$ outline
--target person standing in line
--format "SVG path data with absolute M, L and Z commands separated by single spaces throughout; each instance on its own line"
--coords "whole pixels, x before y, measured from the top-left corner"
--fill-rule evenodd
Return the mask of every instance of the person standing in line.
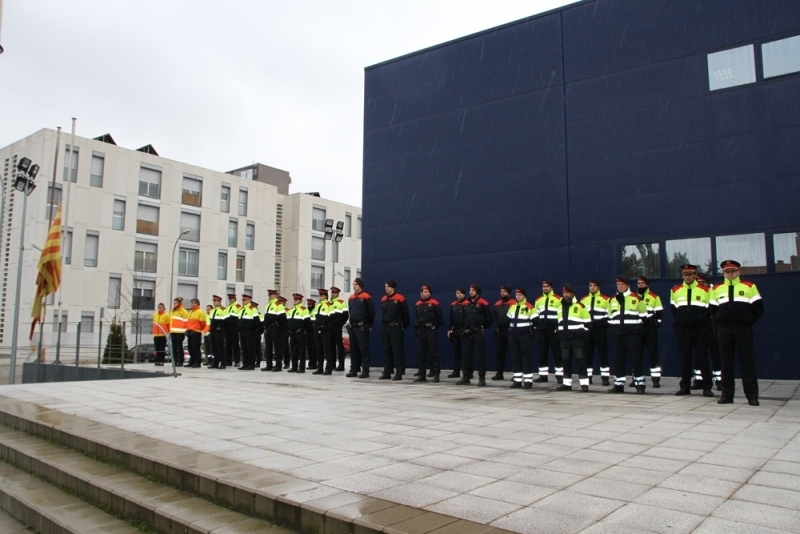
M 306 339 L 307 326 L 310 321 L 310 314 L 307 308 L 303 306 L 303 295 L 298 293 L 293 293 L 293 300 L 294 305 L 287 313 L 287 325 L 289 337 L 291 360 L 291 366 L 288 372 L 305 373 L 306 363 Z
M 456 300 L 451 303 L 449 317 L 449 328 L 447 335 L 453 349 L 453 370 L 451 374 L 447 375 L 447 378 L 460 378 L 462 365 L 462 336 L 464 325 L 464 305 L 466 302 L 466 293 L 462 287 L 457 287 L 455 292 Z
M 209 365 L 210 368 L 221 369 L 226 369 L 225 335 L 226 309 L 221 306 L 221 297 L 217 295 L 212 295 L 212 301 L 214 306 L 209 314 L 210 338 L 211 350 L 210 354 L 214 355 L 213 363 Z
M 709 344 L 709 354 L 711 362 L 711 366 L 712 374 L 717 391 L 722 391 L 721 372 L 721 359 L 718 346 L 716 334 L 716 330 L 711 313 L 711 307 L 709 303 L 709 330 L 708 334 Z M 708 289 L 710 295 L 712 286 L 706 276 L 698 272 L 696 276 L 697 284 Z M 695 381 L 690 389 L 697 389 L 702 379 L 701 372 L 695 368 Z
M 660 365 L 658 349 L 658 332 L 663 316 L 663 306 L 660 297 L 650 290 L 649 279 L 643 276 L 639 276 L 637 280 L 637 286 L 639 297 L 644 303 L 646 315 L 643 326 L 643 346 L 647 351 L 650 364 L 650 372 L 653 388 L 660 388 L 661 369 Z
M 340 372 L 345 370 L 344 362 L 345 358 L 345 350 L 343 340 L 343 329 L 349 318 L 348 306 L 343 300 L 339 298 L 340 289 L 333 285 L 330 289 L 330 299 L 333 311 L 332 318 L 332 340 L 336 354 L 337 364 L 334 370 Z
M 559 347 L 557 331 L 557 311 L 560 306 L 561 297 L 552 291 L 552 283 L 545 279 L 542 283 L 542 295 L 537 298 L 533 305 L 537 308 L 537 315 L 535 322 L 539 336 L 538 343 L 540 358 L 539 375 L 533 382 L 538 383 L 548 382 L 549 372 L 549 359 L 548 354 L 552 352 L 554 360 L 554 369 L 557 382 L 562 384 L 563 376 L 563 365 L 561 359 L 561 352 Z
M 239 332 L 237 327 L 237 323 L 242 307 L 237 301 L 235 292 L 227 295 L 230 304 L 225 308 L 223 315 L 225 319 L 225 358 L 224 362 L 226 366 L 239 365 L 241 358 Z
M 559 345 L 562 352 L 562 361 L 564 365 L 564 374 L 562 384 L 557 387 L 556 391 L 572 391 L 572 364 L 573 356 L 576 362 L 582 392 L 588 392 L 589 380 L 584 352 L 584 343 L 588 331 L 587 326 L 591 321 L 591 316 L 584 306 L 576 299 L 574 286 L 568 282 L 563 284 L 562 298 L 557 318 L 558 325 Z
M 432 298 L 430 285 L 421 285 L 420 297 L 415 306 L 415 325 L 419 366 L 418 376 L 414 382 L 425 382 L 428 363 L 430 363 L 430 376 L 435 384 L 440 381 L 440 365 L 438 345 L 438 330 L 443 324 L 443 316 L 440 304 L 436 299 Z
M 512 358 L 512 368 L 513 376 L 510 388 L 518 388 L 531 389 L 533 380 L 533 363 L 532 356 L 534 332 L 533 320 L 536 314 L 536 309 L 527 299 L 527 291 L 520 287 L 515 289 L 515 303 L 510 306 L 507 314 L 509 319 L 509 346 Z
M 279 300 L 278 290 L 268 290 L 269 301 L 265 310 L 263 322 L 266 366 L 260 370 L 265 371 L 281 372 L 284 358 L 283 330 L 285 330 L 286 318 L 286 310 Z
M 740 278 L 741 264 L 734 260 L 724 260 L 721 265 L 725 281 L 713 287 L 710 302 L 717 332 L 717 337 L 722 363 L 722 393 L 718 403 L 723 404 L 733 403 L 735 382 L 734 375 L 734 356 L 738 353 L 741 370 L 741 381 L 745 396 L 751 406 L 759 406 L 759 389 L 757 379 L 754 353 L 753 326 L 764 313 L 764 304 L 756 285 L 752 282 Z
M 358 376 L 358 378 L 369 378 L 370 367 L 370 354 L 369 339 L 371 329 L 374 323 L 375 315 L 374 303 L 370 295 L 363 290 L 363 280 L 359 277 L 352 282 L 353 292 L 347 302 L 349 321 L 348 331 L 350 342 L 350 369 L 346 376 L 352 378 Z
M 174 366 L 184 366 L 184 359 L 183 344 L 185 337 L 189 315 L 182 304 L 183 298 L 179 296 L 173 300 L 173 308 L 170 315 L 170 339 L 172 347 Z
M 708 335 L 709 331 L 709 311 L 710 293 L 709 288 L 699 285 L 696 280 L 697 266 L 689 264 L 681 265 L 681 274 L 683 278 L 683 283 L 673 286 L 670 295 L 670 307 L 673 314 L 675 327 L 679 345 L 681 377 L 679 388 L 675 395 L 689 395 L 693 375 L 692 360 L 693 349 L 697 364 L 695 368 L 701 369 L 703 395 L 709 397 L 715 396 L 711 390 L 713 384 L 709 369 Z
M 396 282 L 389 278 L 385 283 L 385 295 L 381 298 L 382 316 L 382 323 L 380 338 L 384 345 L 385 355 L 385 361 L 383 373 L 378 379 L 384 380 L 390 378 L 394 381 L 400 381 L 405 371 L 404 336 L 404 329 L 410 325 L 410 317 L 407 303 L 404 297 L 396 292 Z M 392 378 L 393 369 L 395 374 Z
M 279 337 L 284 357 L 284 368 L 289 369 L 291 357 L 291 349 L 289 343 L 288 319 L 287 314 L 288 310 L 286 305 L 288 300 L 284 297 L 279 295 L 278 300 L 284 310 L 284 315 L 280 322 L 279 333 Z M 287 357 L 289 361 L 287 363 Z
M 477 359 L 477 363 L 479 380 L 477 385 L 481 387 L 486 386 L 485 378 L 486 372 L 485 339 L 485 333 L 492 323 L 492 314 L 488 302 L 481 297 L 481 287 L 477 284 L 471 284 L 469 291 L 469 299 L 464 305 L 465 324 L 462 335 L 463 357 L 463 378 L 457 382 L 457 385 L 469 385 L 474 363 L 473 358 Z
M 166 353 L 166 334 L 170 332 L 170 315 L 166 313 L 165 306 L 163 303 L 159 303 L 156 311 L 153 316 L 153 326 L 152 331 L 156 355 L 155 360 L 155 366 L 164 366 Z
M 633 378 L 637 393 L 644 394 L 646 389 L 642 359 L 642 352 L 643 320 L 646 315 L 643 302 L 639 298 L 638 294 L 630 291 L 630 285 L 627 278 L 620 276 L 616 277 L 617 294 L 609 300 L 609 318 L 610 332 L 614 341 L 615 355 L 615 378 L 614 385 L 607 393 L 624 393 L 627 358 L 631 358 L 633 370 Z
M 189 302 L 191 303 L 190 310 L 187 321 L 187 329 L 188 347 L 190 358 L 188 367 L 196 368 L 200 368 L 202 356 L 201 349 L 203 331 L 207 322 L 207 318 L 206 314 L 201 307 L 198 299 L 194 298 Z
M 511 291 L 508 286 L 502 285 L 500 289 L 500 299 L 495 302 L 493 309 L 495 326 L 496 354 L 496 373 L 491 380 L 504 380 L 504 374 L 506 358 L 508 352 L 509 338 L 509 328 L 510 320 L 508 317 L 508 311 L 515 301 L 511 297 Z
M 202 333 L 203 339 L 203 343 L 206 356 L 206 361 L 203 365 L 211 366 L 213 363 L 214 356 L 211 349 L 210 326 L 210 320 L 209 318 L 205 325 Z M 209 316 L 213 309 L 213 305 L 206 305 L 206 315 Z
M 318 359 L 321 360 L 322 356 L 321 340 L 320 340 L 316 330 L 316 316 L 318 305 L 316 300 L 309 298 L 306 301 L 306 306 L 309 312 L 310 320 L 307 326 L 307 343 L 308 359 L 307 370 L 316 370 L 318 367 Z
M 588 327 L 588 331 L 585 342 L 585 352 L 589 384 L 592 384 L 593 366 L 593 359 L 596 346 L 598 352 L 602 385 L 609 386 L 610 368 L 608 352 L 608 314 L 609 298 L 601 293 L 601 284 L 598 279 L 592 278 L 589 282 L 589 293 L 580 301 L 590 313 L 592 320 Z
M 257 334 L 260 338 L 260 319 L 258 309 L 251 301 L 251 296 L 248 294 L 242 294 L 242 303 L 237 320 L 236 324 L 239 335 L 239 342 L 241 346 L 241 366 L 237 369 L 246 371 L 255 369 L 255 357 L 256 351 L 260 351 L 260 339 L 254 339 Z
M 335 366 L 335 349 L 333 345 L 332 324 L 333 306 L 328 297 L 328 290 L 321 287 L 318 291 L 320 299 L 316 309 L 315 322 L 321 345 L 322 353 L 324 356 L 324 366 L 322 357 L 319 359 L 317 370 L 313 374 L 331 375 Z

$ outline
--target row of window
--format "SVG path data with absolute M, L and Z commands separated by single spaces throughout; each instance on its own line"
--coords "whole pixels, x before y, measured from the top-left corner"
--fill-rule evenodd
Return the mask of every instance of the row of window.
M 311 265 L 311 287 L 314 291 L 317 289 L 326 287 L 325 267 L 321 265 Z M 340 288 L 345 291 L 349 291 L 352 283 L 351 274 L 351 268 L 346 266 L 343 270 L 343 281 Z M 356 277 L 361 278 L 361 269 L 356 269 Z
M 707 59 L 708 66 L 709 88 L 712 91 L 756 82 L 756 61 L 754 44 L 708 54 Z M 792 37 L 762 44 L 760 48 L 761 54 L 762 80 L 785 75 L 800 72 L 800 36 Z
M 693 238 L 669 240 L 661 242 L 626 245 L 620 247 L 620 261 L 622 274 L 633 277 L 641 275 L 654 278 L 680 279 L 680 266 L 686 264 L 694 264 L 704 273 L 711 276 L 719 275 L 718 263 L 727 259 L 732 259 L 742 263 L 741 274 L 744 276 L 800 270 L 800 232 L 774 233 L 770 242 L 765 233 Z

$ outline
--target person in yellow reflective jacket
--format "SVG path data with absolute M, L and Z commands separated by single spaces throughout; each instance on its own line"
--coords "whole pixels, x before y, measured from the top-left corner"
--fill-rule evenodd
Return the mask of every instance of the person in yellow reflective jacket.
M 207 321 L 207 316 L 205 312 L 202 308 L 198 299 L 191 299 L 191 309 L 188 314 L 187 323 L 187 339 L 190 358 L 188 367 L 198 368 L 201 367 L 201 354 L 202 333 Z
M 637 286 L 639 297 L 644 303 L 646 315 L 643 322 L 643 348 L 647 350 L 650 366 L 650 372 L 653 388 L 660 388 L 661 369 L 658 348 L 658 340 L 659 328 L 663 318 L 663 306 L 660 298 L 657 294 L 650 290 L 650 286 L 648 278 L 644 276 L 639 276 L 637 280 Z
M 709 314 L 708 309 L 710 298 L 709 288 L 699 285 L 696 280 L 697 266 L 690 264 L 681 265 L 681 272 L 683 279 L 683 283 L 673 286 L 670 293 L 670 305 L 674 318 L 675 329 L 678 339 L 680 358 L 681 378 L 677 395 L 689 395 L 693 373 L 692 362 L 693 350 L 696 362 L 695 368 L 700 370 L 702 378 L 700 383 L 704 396 L 713 397 L 712 388 L 713 384 L 709 369 L 709 350 L 708 346 L 709 328 Z
M 184 357 L 183 344 L 185 337 L 189 315 L 183 306 L 183 297 L 178 296 L 173 301 L 173 308 L 170 314 L 170 339 L 173 356 L 174 366 L 184 366 Z
M 589 331 L 585 341 L 585 351 L 589 381 L 592 385 L 593 365 L 593 359 L 596 346 L 599 357 L 599 368 L 603 386 L 609 386 L 610 370 L 608 351 L 608 314 L 609 298 L 601 293 L 601 282 L 593 277 L 589 282 L 589 293 L 580 301 L 589 312 L 592 320 L 588 327 Z
M 152 321 L 153 321 L 152 333 L 156 352 L 155 366 L 164 366 L 166 351 L 166 336 L 170 331 L 170 325 L 171 321 L 170 314 L 166 313 L 164 304 L 159 302 L 157 311 L 154 313 Z
M 637 294 L 630 291 L 630 285 L 628 279 L 619 275 L 616 279 L 617 293 L 609 299 L 609 324 L 612 337 L 614 341 L 615 357 L 615 377 L 614 386 L 607 391 L 611 393 L 624 393 L 626 373 L 626 361 L 630 358 L 632 362 L 634 383 L 638 394 L 645 394 L 645 382 L 642 359 L 643 320 L 646 316 L 644 305 Z
M 588 392 L 589 380 L 584 352 L 584 342 L 588 331 L 587 326 L 591 321 L 591 316 L 584 306 L 575 297 L 575 287 L 568 282 L 563 284 L 561 304 L 557 311 L 557 328 L 564 371 L 562 384 L 557 387 L 556 391 L 572 391 L 572 364 L 573 356 L 576 361 L 580 384 L 582 392 Z
M 515 302 L 509 308 L 507 314 L 509 321 L 508 331 L 509 335 L 509 346 L 512 358 L 512 381 L 510 388 L 518 388 L 531 389 L 533 381 L 533 352 L 534 326 L 533 322 L 537 312 L 535 306 L 527 300 L 527 290 L 518 286 L 515 290 Z

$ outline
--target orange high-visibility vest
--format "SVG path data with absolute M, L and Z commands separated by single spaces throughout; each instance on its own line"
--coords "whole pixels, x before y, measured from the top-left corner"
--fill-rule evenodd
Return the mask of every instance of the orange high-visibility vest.
M 189 331 L 196 332 L 202 332 L 206 324 L 207 320 L 207 316 L 204 310 L 198 307 L 198 308 L 190 311 L 188 315 L 187 328 Z
M 186 332 L 189 314 L 181 304 L 179 307 L 172 310 L 170 326 L 170 333 L 184 333 Z
M 162 337 L 166 335 L 170 330 L 170 315 L 165 312 L 163 313 L 155 312 L 153 316 L 153 320 L 152 335 L 155 337 Z

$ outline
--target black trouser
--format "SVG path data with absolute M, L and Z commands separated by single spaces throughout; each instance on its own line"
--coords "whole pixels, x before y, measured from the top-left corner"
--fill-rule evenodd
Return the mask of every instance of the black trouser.
M 563 384 L 566 386 L 571 386 L 573 369 L 572 364 L 573 356 L 576 362 L 576 369 L 579 375 L 580 385 L 584 385 L 588 386 L 588 377 L 586 361 L 584 353 L 584 342 L 585 336 L 560 339 L 560 347 L 562 355 L 562 360 L 564 368 Z
M 190 357 L 189 366 L 200 366 L 201 360 L 201 353 L 202 333 L 194 331 L 187 331 L 187 338 L 188 350 Z
M 499 328 L 495 330 L 496 348 L 496 370 L 499 374 L 505 371 L 506 357 L 508 352 L 509 340 L 509 333 L 507 328 Z
M 319 343 L 315 325 L 312 321 L 309 328 L 308 326 L 305 331 L 306 335 L 306 345 L 308 357 L 308 369 L 314 369 L 317 367 L 318 351 L 317 346 Z
M 716 333 L 711 325 L 708 326 L 709 351 L 712 365 L 712 372 L 715 380 L 721 380 L 721 358 Z
M 314 363 L 313 367 L 317 369 L 324 369 L 325 357 L 325 352 L 323 346 L 322 340 L 322 336 L 314 325 L 312 335 L 312 343 L 309 344 L 314 346 Z
M 154 336 L 154 342 L 156 355 L 155 360 L 156 363 L 165 363 L 166 347 L 166 336 Z
M 679 386 L 681 390 L 689 389 L 694 375 L 694 369 L 700 370 L 702 377 L 702 389 L 712 389 L 713 383 L 709 367 L 708 326 L 703 324 L 696 326 L 676 326 L 676 331 L 678 338 L 680 360 L 681 378 Z M 697 366 L 692 365 L 693 348 Z
M 290 332 L 289 339 L 291 350 L 291 369 L 305 371 L 306 361 L 306 332 L 301 328 Z
M 554 359 L 554 364 L 555 376 L 563 376 L 563 365 L 557 332 L 555 327 L 537 330 L 539 331 L 538 344 L 540 356 L 539 373 L 540 376 L 547 376 L 549 373 L 549 364 L 548 353 L 552 352 Z
M 233 363 L 237 365 L 240 363 L 240 338 L 236 323 L 226 325 L 225 330 L 225 336 L 226 340 L 225 349 L 225 364 L 229 366 Z
M 265 345 L 265 349 L 266 369 L 273 369 L 273 356 L 276 368 L 282 367 L 284 357 L 283 352 L 283 346 L 281 332 L 276 322 L 265 327 L 264 337 Z
M 634 326 L 615 326 L 610 330 L 614 340 L 615 358 L 615 386 L 619 386 L 624 387 L 626 374 L 626 370 L 632 367 L 626 367 L 626 360 L 630 357 L 632 365 L 635 385 L 644 387 L 644 377 L 642 357 L 643 346 L 641 325 Z
M 226 365 L 225 338 L 225 333 L 222 329 L 216 330 L 212 330 L 210 333 L 211 352 L 214 356 L 214 367 L 224 366 Z
M 355 327 L 349 326 L 348 330 L 350 338 L 350 373 L 356 373 L 360 372 L 369 373 L 370 356 L 369 341 L 370 333 L 368 329 L 364 331 L 363 327 Z
M 658 350 L 658 323 L 646 322 L 643 328 L 643 347 L 647 351 L 650 367 L 651 376 L 660 377 L 661 371 Z
M 593 362 L 595 347 L 599 355 L 600 372 L 602 376 L 610 377 L 610 367 L 608 351 L 608 326 L 590 326 L 585 342 L 585 353 L 587 364 L 587 372 L 593 368 Z
M 279 337 L 284 357 L 284 367 L 288 368 L 290 363 L 291 357 L 291 351 L 289 339 L 289 333 L 287 329 L 282 329 L 279 333 Z
M 210 358 L 212 354 L 211 349 L 211 344 L 210 331 L 208 334 L 204 333 L 203 334 L 203 341 L 204 349 L 206 356 L 207 360 L 210 361 Z
M 325 372 L 332 372 L 335 366 L 335 349 L 333 343 L 333 337 L 331 329 L 327 328 L 320 332 L 319 335 L 322 347 L 322 352 L 324 355 Z M 318 363 L 318 368 L 322 370 L 323 361 L 320 359 Z
M 439 376 L 440 372 L 440 360 L 438 346 L 438 330 L 434 327 L 428 327 L 420 326 L 416 331 L 420 378 L 425 376 L 427 369 L 431 370 L 434 376 Z
M 384 345 L 385 359 L 383 375 L 391 375 L 393 370 L 398 375 L 403 375 L 405 371 L 404 338 L 404 330 L 402 326 L 390 326 L 384 325 L 381 330 L 380 338 Z
M 518 382 L 532 382 L 533 374 L 533 360 L 532 356 L 533 342 L 533 336 L 526 333 L 519 335 L 513 335 L 509 336 L 509 346 L 512 359 L 512 363 L 513 381 Z
M 463 358 L 462 362 L 463 376 L 468 378 L 473 372 L 473 356 L 477 361 L 477 368 L 480 378 L 485 378 L 486 370 L 485 339 L 485 334 L 484 329 L 480 328 L 476 330 L 466 329 L 462 335 L 462 344 Z
M 735 390 L 734 367 L 734 354 L 738 353 L 741 372 L 741 380 L 745 396 L 749 400 L 758 400 L 759 389 L 757 380 L 754 356 L 754 342 L 752 326 L 729 326 L 716 324 L 718 342 L 722 363 L 722 397 L 733 399 Z
M 452 345 L 453 353 L 453 362 L 452 367 L 454 374 L 460 374 L 462 367 L 463 350 L 462 343 L 462 334 L 463 330 L 460 328 L 454 328 L 450 337 L 450 341 Z
M 332 340 L 336 354 L 337 360 L 337 368 L 344 369 L 345 350 L 343 342 L 343 338 L 342 325 L 336 325 L 332 327 Z
M 170 341 L 172 348 L 172 353 L 173 361 L 176 366 L 184 366 L 184 361 L 183 342 L 185 338 L 185 333 L 170 333 Z
M 255 364 L 255 353 L 252 343 L 253 331 L 239 331 L 239 340 L 241 348 L 240 352 L 241 356 L 240 360 L 243 368 L 253 368 Z

